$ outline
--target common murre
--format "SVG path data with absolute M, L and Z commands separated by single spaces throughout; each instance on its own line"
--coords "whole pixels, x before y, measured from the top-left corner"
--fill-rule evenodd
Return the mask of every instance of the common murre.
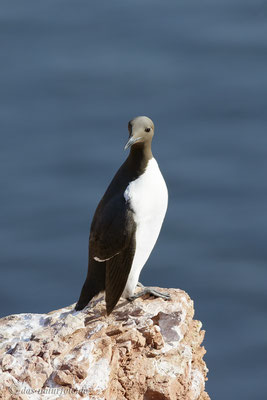
M 105 291 L 106 308 L 107 314 L 111 313 L 122 295 L 126 299 L 132 300 L 147 293 L 151 295 L 168 299 L 170 295 L 159 292 L 145 286 L 140 292 L 134 294 L 138 281 L 140 273 L 148 258 L 157 240 L 166 213 L 168 201 L 168 193 L 166 184 L 151 150 L 151 144 L 154 133 L 154 124 L 148 117 L 140 116 L 130 121 L 128 125 L 129 137 L 125 149 L 130 148 L 129 156 L 119 169 L 108 187 L 95 212 L 91 227 L 89 242 L 89 250 L 88 273 L 75 309 L 80 310 L 84 308 L 92 298 L 100 292 Z

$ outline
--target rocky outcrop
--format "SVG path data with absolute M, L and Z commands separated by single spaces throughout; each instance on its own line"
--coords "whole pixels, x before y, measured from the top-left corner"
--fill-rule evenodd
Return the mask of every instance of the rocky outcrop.
M 177 289 L 163 289 L 171 295 L 171 300 L 148 298 L 140 298 L 131 303 L 121 300 L 111 315 L 106 316 L 103 297 L 95 298 L 91 305 L 81 312 L 75 312 L 71 306 L 45 314 L 27 314 L 11 315 L 0 320 L 0 363 L 1 367 L 0 384 L 0 398 L 7 400 L 27 400 L 51 399 L 68 400 L 72 399 L 109 400 L 176 400 L 206 400 L 210 398 L 205 391 L 205 383 L 207 370 L 203 357 L 205 350 L 201 345 L 204 335 L 200 322 L 193 319 L 193 303 L 185 292 Z

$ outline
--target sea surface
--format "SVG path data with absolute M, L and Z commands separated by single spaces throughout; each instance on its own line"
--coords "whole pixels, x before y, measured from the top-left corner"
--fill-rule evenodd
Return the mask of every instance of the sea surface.
M 141 276 L 143 284 L 185 289 L 195 302 L 196 318 L 201 320 L 206 331 L 205 346 L 207 353 L 205 357 L 209 370 L 207 390 L 213 400 L 263 400 L 267 398 L 267 178 L 267 5 L 266 1 L 252 0 L 109 1 L 31 0 L 2 0 L 0 11 L 0 263 L 0 299 L 1 315 L 25 312 L 44 313 L 73 303 L 77 300 L 87 270 L 87 249 L 90 224 L 96 206 L 112 177 L 127 155 L 123 148 L 128 137 L 127 122 L 138 114 L 152 117 L 156 127 L 153 150 L 169 188 L 169 208 L 159 240 Z

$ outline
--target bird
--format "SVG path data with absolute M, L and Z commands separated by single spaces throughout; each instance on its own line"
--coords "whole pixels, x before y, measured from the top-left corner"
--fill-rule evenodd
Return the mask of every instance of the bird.
M 150 255 L 158 238 L 167 209 L 168 203 L 168 189 L 157 162 L 152 153 L 151 145 L 154 134 L 154 122 L 146 116 L 139 116 L 129 121 L 128 125 L 129 137 L 124 149 L 130 149 L 128 156 L 115 175 L 99 203 L 96 209 L 91 225 L 89 240 L 88 271 L 79 299 L 75 307 L 76 311 L 84 309 L 93 297 L 101 292 L 105 292 L 106 311 L 108 315 L 112 312 L 121 297 L 132 301 L 141 296 L 147 294 L 169 300 L 169 294 L 160 292 L 150 287 L 144 287 L 139 281 L 140 274 Z M 141 286 L 142 290 L 135 294 L 136 286 Z

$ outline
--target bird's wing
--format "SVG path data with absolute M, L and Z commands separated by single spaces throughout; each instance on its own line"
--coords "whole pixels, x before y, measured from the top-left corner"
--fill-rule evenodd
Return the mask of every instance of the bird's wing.
M 116 195 L 104 205 L 100 203 L 95 215 L 91 228 L 90 239 L 90 257 L 97 261 L 106 262 L 106 269 L 105 286 L 107 314 L 109 314 L 116 305 L 124 289 L 130 272 L 135 251 L 135 240 L 136 224 L 135 224 L 132 211 L 122 195 Z
M 129 274 L 132 264 L 134 256 L 135 250 L 135 237 L 129 246 L 116 256 L 106 262 L 106 272 L 105 293 L 106 307 L 108 316 L 113 310 L 120 298 L 124 290 Z
M 109 201 L 104 203 L 100 202 L 94 217 L 91 228 L 89 244 L 90 248 L 90 256 L 98 261 L 106 261 L 120 253 L 126 248 L 127 248 L 135 232 L 136 226 L 133 217 L 133 213 L 123 196 L 119 194 L 112 197 Z

